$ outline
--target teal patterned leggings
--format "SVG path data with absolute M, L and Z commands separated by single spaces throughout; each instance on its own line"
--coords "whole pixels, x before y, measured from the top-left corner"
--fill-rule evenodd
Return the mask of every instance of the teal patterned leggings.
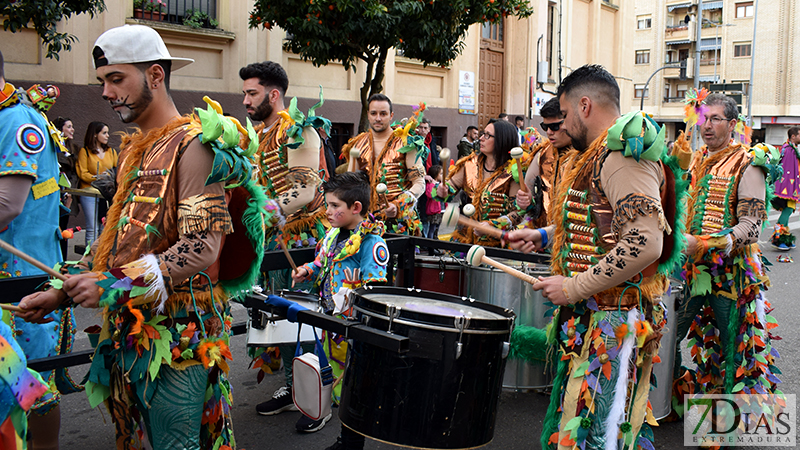
M 200 450 L 200 432 L 204 401 L 208 380 L 208 371 L 201 365 L 192 366 L 184 370 L 179 371 L 163 364 L 154 383 L 158 383 L 149 406 L 141 405 L 137 400 L 137 407 L 144 419 L 152 448 L 162 450 Z

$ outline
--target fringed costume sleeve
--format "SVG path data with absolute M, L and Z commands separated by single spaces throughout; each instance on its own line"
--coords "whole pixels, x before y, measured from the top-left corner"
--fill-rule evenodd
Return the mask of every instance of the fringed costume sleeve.
M 178 225 L 180 238 L 176 243 L 157 257 L 168 272 L 163 274 L 169 277 L 173 286 L 206 269 L 216 261 L 222 246 L 223 236 L 232 232 L 231 220 L 226 206 L 224 189 L 222 183 L 216 183 L 206 186 L 204 177 L 194 175 L 200 173 L 210 173 L 213 159 L 213 153 L 204 148 L 198 140 L 193 140 L 179 161 L 177 171 L 179 204 L 179 216 Z

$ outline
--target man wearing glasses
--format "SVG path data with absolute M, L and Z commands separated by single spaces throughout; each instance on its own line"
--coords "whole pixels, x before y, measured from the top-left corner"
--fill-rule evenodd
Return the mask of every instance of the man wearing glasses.
M 692 183 L 687 211 L 686 252 L 688 259 L 684 267 L 686 285 L 682 304 L 678 305 L 677 335 L 680 340 L 688 331 L 692 358 L 698 367 L 697 372 L 681 367 L 680 342 L 676 347 L 674 394 L 682 401 L 681 394 L 710 392 L 732 394 L 744 392 L 774 392 L 778 381 L 771 372 L 777 354 L 771 353 L 769 317 L 770 305 L 762 295 L 761 288 L 769 283 L 757 243 L 763 222 L 767 217 L 765 204 L 766 188 L 764 164 L 748 151 L 748 146 L 733 141 L 732 134 L 737 123 L 738 111 L 734 100 L 722 94 L 710 94 L 705 101 L 707 109 L 699 131 L 705 145 L 695 153 L 689 169 Z M 682 138 L 675 145 L 688 146 Z
M 525 182 L 529 188 L 527 192 L 520 191 L 517 197 L 517 201 L 520 208 L 526 209 L 525 227 L 540 228 L 547 225 L 547 218 L 554 179 L 563 157 L 572 149 L 571 140 L 562 126 L 564 119 L 561 114 L 558 98 L 554 97 L 544 104 L 539 112 L 542 117 L 541 127 L 545 130 L 548 138 L 533 150 L 534 155 L 525 177 Z M 531 192 L 538 192 L 534 189 L 537 184 L 544 184 L 544 189 L 537 199 L 531 198 Z M 541 202 L 542 207 L 537 207 L 536 202 Z M 541 181 L 537 182 L 538 177 Z

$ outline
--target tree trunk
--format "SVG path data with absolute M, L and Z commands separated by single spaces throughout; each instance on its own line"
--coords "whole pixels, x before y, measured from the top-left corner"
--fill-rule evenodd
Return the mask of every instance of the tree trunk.
M 360 91 L 361 103 L 362 105 L 358 133 L 366 131 L 369 127 L 368 116 L 368 106 L 367 101 L 371 95 L 382 92 L 383 89 L 382 84 L 385 74 L 385 66 L 388 53 L 388 48 L 380 48 L 376 59 L 376 55 L 372 54 L 367 60 L 367 69 L 364 83 Z

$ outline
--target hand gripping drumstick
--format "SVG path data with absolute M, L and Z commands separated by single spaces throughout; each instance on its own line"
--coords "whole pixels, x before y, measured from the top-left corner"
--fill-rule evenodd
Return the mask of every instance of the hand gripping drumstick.
M 358 159 L 360 155 L 360 150 L 356 148 L 351 148 L 349 152 L 350 156 L 350 163 L 348 166 L 348 171 L 352 172 L 356 172 L 358 169 Z
M 499 239 L 505 239 L 506 232 L 501 230 L 466 217 L 461 216 L 455 204 L 449 204 L 446 209 L 443 216 L 443 224 L 447 227 L 455 227 L 456 225 L 460 225 L 473 228 L 478 230 L 482 233 Z M 468 212 L 474 213 L 474 206 L 470 205 L 465 206 L 465 214 Z M 471 207 L 469 211 L 467 207 Z
M 449 148 L 443 148 L 440 153 L 440 158 L 443 170 L 443 180 L 447 180 L 449 168 L 449 164 L 451 156 Z
M 0 248 L 16 256 L 34 266 L 49 275 L 62 281 L 66 281 L 67 277 L 62 274 L 57 272 L 34 258 L 19 250 L 4 241 L 0 240 Z M 0 308 L 11 311 L 20 312 L 26 311 L 17 306 L 6 304 L 0 304 Z
M 520 188 L 524 192 L 528 192 L 527 186 L 525 182 L 524 175 L 521 164 L 521 159 L 524 153 L 523 149 L 519 147 L 516 147 L 510 150 L 510 155 L 516 162 Z
M 388 190 L 388 188 L 386 184 L 382 183 L 378 183 L 376 186 L 376 192 L 378 195 L 381 206 L 386 207 L 388 207 L 388 202 L 385 195 Z
M 485 255 L 485 249 L 481 246 L 477 245 L 473 245 L 467 252 L 466 262 L 472 266 L 477 266 L 483 263 L 487 264 L 532 285 L 534 285 L 540 281 L 536 278 L 527 274 L 501 263 L 490 258 Z

